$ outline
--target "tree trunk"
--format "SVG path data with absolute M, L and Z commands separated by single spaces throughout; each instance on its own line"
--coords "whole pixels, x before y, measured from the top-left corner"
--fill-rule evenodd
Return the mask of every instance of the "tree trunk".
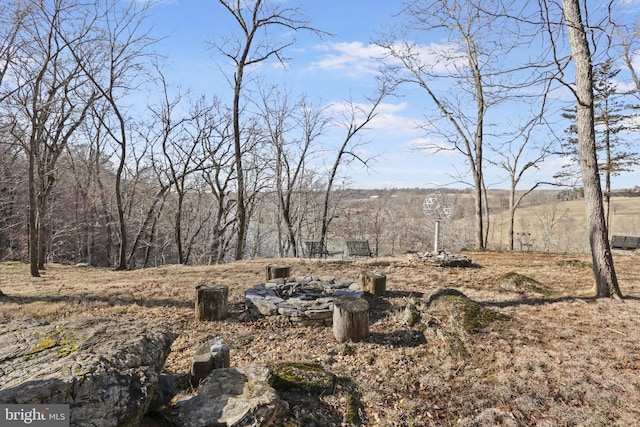
M 126 146 L 124 140 L 119 142 L 121 149 L 119 164 L 116 175 L 115 184 L 115 192 L 118 216 L 119 244 L 118 264 L 115 270 L 122 271 L 127 269 L 127 259 L 126 255 L 127 245 L 127 235 L 124 210 L 124 203 L 122 197 L 122 191 L 121 187 L 123 171 L 124 171 L 126 152 Z M 121 124 L 122 128 L 125 125 Z
M 563 10 L 575 66 L 577 107 L 576 120 L 578 135 L 579 157 L 583 181 L 586 206 L 586 214 L 595 280 L 596 297 L 609 297 L 622 298 L 621 293 L 619 289 L 611 251 L 609 244 L 603 206 L 603 201 L 597 162 L 594 120 L 593 74 L 590 50 L 580 11 L 579 0 L 563 0 Z
M 475 220 L 476 224 L 475 229 L 475 249 L 479 251 L 484 251 L 483 206 L 482 176 L 477 170 L 474 170 L 474 192 Z
M 247 218 L 245 194 L 245 186 L 243 162 L 243 153 L 241 141 L 240 114 L 240 100 L 242 88 L 244 68 L 251 44 L 251 39 L 249 39 L 243 53 L 242 58 L 237 64 L 237 68 L 234 91 L 233 108 L 233 122 L 234 144 L 237 198 L 236 203 L 236 216 L 237 226 L 236 239 L 235 260 L 241 260 L 244 254 L 247 230 Z
M 184 195 L 180 188 L 178 191 L 178 196 L 177 209 L 175 215 L 175 222 L 174 237 L 176 245 L 178 260 L 178 264 L 186 264 L 185 259 L 184 250 L 182 240 L 182 212 Z
M 34 152 L 35 148 L 35 142 L 32 140 L 30 144 L 29 155 L 28 177 L 29 183 L 29 246 L 30 268 L 30 273 L 32 277 L 40 277 L 38 266 L 38 243 L 37 210 L 36 201 L 35 178 L 35 156 Z

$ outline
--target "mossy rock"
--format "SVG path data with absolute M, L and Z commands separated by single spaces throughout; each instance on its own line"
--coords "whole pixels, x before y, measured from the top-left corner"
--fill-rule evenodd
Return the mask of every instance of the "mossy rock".
M 468 333 L 472 333 L 479 332 L 495 321 L 503 321 L 510 320 L 509 316 L 497 312 L 486 308 L 477 302 L 469 298 L 462 293 L 454 289 L 441 289 L 429 297 L 429 311 L 433 314 L 439 312 L 447 316 L 454 325 L 459 327 Z
M 447 351 L 448 355 L 457 360 L 464 359 L 469 357 L 469 353 L 463 341 L 458 334 L 454 332 L 450 332 L 445 329 L 438 329 L 436 332 L 436 336 L 445 344 Z
M 37 342 L 29 352 L 23 356 L 24 360 L 30 360 L 35 357 L 40 353 L 52 349 L 56 350 L 56 358 L 62 358 L 78 351 L 80 344 L 85 340 L 81 338 L 78 338 L 74 335 L 66 332 L 62 326 L 58 325 L 53 331 L 53 335 L 39 338 Z
M 296 362 L 283 362 L 274 366 L 272 370 L 272 381 L 273 387 L 280 391 L 302 391 L 314 394 L 333 394 L 337 378 L 334 374 L 327 371 L 318 364 L 314 363 Z
M 553 294 L 551 290 L 536 280 L 527 276 L 514 272 L 507 272 L 497 280 L 500 288 L 508 291 L 521 292 L 530 292 L 546 296 Z
M 561 260 L 557 262 L 557 265 L 561 267 L 587 268 L 592 268 L 592 264 L 587 262 L 574 259 L 570 259 L 566 260 Z

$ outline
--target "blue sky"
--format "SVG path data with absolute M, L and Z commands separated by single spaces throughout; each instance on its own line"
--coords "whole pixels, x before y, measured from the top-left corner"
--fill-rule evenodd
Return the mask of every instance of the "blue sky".
M 333 37 L 320 38 L 310 34 L 299 34 L 295 46 L 285 52 L 291 61 L 285 71 L 271 63 L 259 70 L 267 79 L 284 83 L 293 94 L 304 93 L 314 100 L 328 104 L 345 102 L 349 98 L 361 103 L 373 94 L 379 62 L 373 59 L 380 52 L 370 43 L 390 25 L 399 23 L 391 17 L 400 10 L 402 2 L 385 0 L 306 0 L 299 2 L 314 27 L 333 34 Z M 414 149 L 428 137 L 417 126 L 433 106 L 422 92 L 414 87 L 401 87 L 398 96 L 386 98 L 371 126 L 359 135 L 366 144 L 361 147 L 364 157 L 377 156 L 369 171 L 358 168 L 342 171 L 348 175 L 351 188 L 393 188 L 447 186 L 463 187 L 453 176 L 460 172 L 464 173 L 468 170 L 461 156 L 446 152 L 433 153 Z M 184 90 L 189 89 L 195 94 L 206 93 L 228 98 L 229 88 L 220 71 L 221 61 L 207 47 L 207 42 L 230 32 L 230 17 L 215 0 L 170 0 L 154 6 L 153 17 L 155 32 L 166 36 L 157 47 L 158 51 L 169 58 L 170 66 L 165 72 L 170 84 L 179 85 Z M 528 174 L 522 188 L 537 180 L 552 181 L 551 177 L 565 160 L 556 158 L 546 161 L 535 173 Z M 493 188 L 508 188 L 503 171 L 489 167 L 486 173 L 487 183 Z M 640 185 L 640 171 L 614 178 L 614 188 L 624 188 Z M 331 132 L 327 137 L 327 146 L 340 137 L 340 133 Z M 638 12 L 637 2 L 627 0 L 629 10 Z M 433 40 L 425 38 L 419 43 L 445 43 L 443 39 Z

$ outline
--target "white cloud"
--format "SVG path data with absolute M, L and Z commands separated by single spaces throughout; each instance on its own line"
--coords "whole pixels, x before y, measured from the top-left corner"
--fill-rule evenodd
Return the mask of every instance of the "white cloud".
M 320 59 L 311 63 L 310 70 L 339 71 L 351 77 L 377 73 L 382 63 L 393 64 L 398 64 L 399 60 L 388 55 L 386 49 L 374 44 L 366 45 L 359 41 L 343 42 L 315 46 L 322 54 Z M 415 62 L 426 68 L 431 72 L 440 73 L 454 73 L 465 65 L 464 54 L 459 45 L 452 43 L 431 43 L 427 45 L 404 41 L 400 41 L 393 44 L 392 49 L 400 55 L 405 56 L 411 56 Z
M 409 115 L 403 114 L 408 111 L 409 107 L 408 103 L 404 102 L 398 103 L 382 103 L 378 105 L 375 116 L 366 128 L 370 131 L 375 132 L 377 139 L 383 138 L 396 140 L 401 139 L 406 140 L 416 138 L 425 132 L 417 126 L 418 120 Z M 340 101 L 341 102 L 333 102 L 328 106 L 328 110 L 338 123 L 345 123 L 350 120 L 352 110 L 356 112 L 356 120 L 361 121 L 365 119 L 364 113 L 371 109 L 371 104 L 363 103 L 352 103 Z
M 432 43 L 428 45 L 414 45 L 411 52 L 419 58 L 419 63 L 426 67 L 432 72 L 436 73 L 457 74 L 456 70 L 460 70 L 466 66 L 466 56 L 458 44 L 448 42 L 446 43 Z
M 345 42 L 333 43 L 316 47 L 324 53 L 324 56 L 319 60 L 312 63 L 310 67 L 313 70 L 346 71 L 347 75 L 354 77 L 365 74 L 376 74 L 380 65 L 380 59 L 384 53 L 380 47 L 370 44 L 365 46 L 362 42 L 357 41 L 353 42 Z

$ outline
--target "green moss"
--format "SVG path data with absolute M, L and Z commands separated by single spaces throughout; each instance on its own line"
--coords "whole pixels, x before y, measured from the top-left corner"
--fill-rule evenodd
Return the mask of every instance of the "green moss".
M 342 349 L 341 354 L 343 356 L 350 356 L 355 355 L 355 348 L 347 344 L 345 344 Z
M 56 358 L 63 358 L 78 351 L 80 345 L 84 340 L 76 337 L 72 334 L 67 333 L 62 326 L 56 326 L 56 327 L 50 336 L 40 337 L 34 347 L 26 354 L 23 357 L 25 361 L 33 359 L 38 353 L 52 349 L 57 349 Z
M 514 272 L 507 272 L 499 279 L 500 287 L 503 289 L 513 291 L 521 291 L 519 292 L 527 291 L 546 296 L 551 295 L 552 291 L 548 288 L 536 280 L 527 276 Z
M 319 364 L 299 362 L 284 362 L 274 366 L 272 371 L 273 377 L 273 386 L 277 389 L 283 391 L 292 391 L 296 390 L 309 392 L 315 394 L 332 394 L 334 390 L 336 379 L 335 375 L 323 369 Z
M 361 420 L 359 414 L 358 407 L 358 403 L 356 397 L 352 394 L 347 395 L 347 401 L 345 414 L 344 419 L 345 423 L 353 425 L 361 425 Z
M 469 353 L 464 343 L 460 337 L 455 332 L 443 331 L 439 335 L 439 336 L 447 346 L 449 354 L 453 357 L 457 359 L 461 359 L 469 357 Z
M 510 320 L 509 316 L 497 312 L 486 308 L 467 297 L 459 291 L 451 289 L 443 289 L 430 296 L 429 301 L 430 305 L 436 303 L 444 305 L 452 320 L 468 333 L 479 332 L 495 321 L 503 321 Z
M 36 352 L 43 351 L 50 348 L 55 347 L 56 343 L 55 339 L 47 338 L 40 338 L 35 346 L 34 345 L 33 351 Z

